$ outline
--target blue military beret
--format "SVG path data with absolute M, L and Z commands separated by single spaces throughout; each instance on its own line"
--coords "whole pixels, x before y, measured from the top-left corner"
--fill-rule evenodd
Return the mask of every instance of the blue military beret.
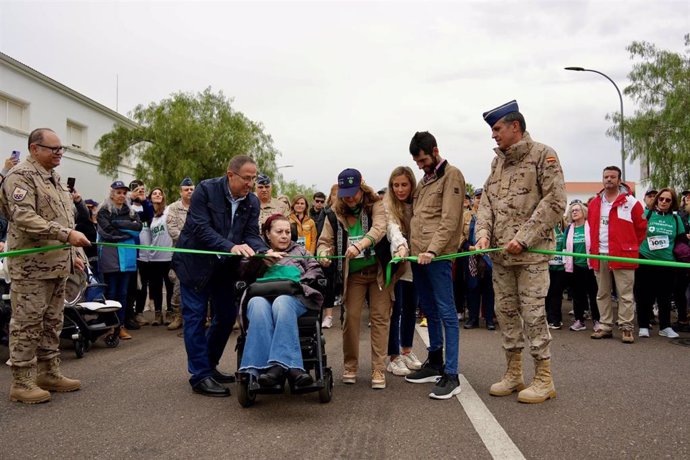
M 489 111 L 483 113 L 483 117 L 487 124 L 491 127 L 502 118 L 508 114 L 514 112 L 519 112 L 519 108 L 515 99 Z
M 271 183 L 271 178 L 264 174 L 258 174 L 256 182 L 259 185 L 270 185 Z
M 181 181 L 180 186 L 180 187 L 187 186 L 194 186 L 194 184 L 190 177 L 186 177 Z

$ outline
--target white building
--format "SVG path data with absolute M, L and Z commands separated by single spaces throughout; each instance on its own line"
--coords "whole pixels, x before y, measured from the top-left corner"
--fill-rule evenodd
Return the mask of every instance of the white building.
M 100 153 L 94 146 L 101 136 L 111 131 L 116 124 L 136 128 L 136 123 L 124 116 L 46 76 L 0 52 L 0 165 L 15 150 L 21 151 L 21 160 L 29 154 L 27 144 L 29 133 L 35 128 L 46 127 L 54 130 L 67 148 L 57 171 L 65 183 L 68 177 L 76 178 L 75 187 L 84 198 L 92 198 L 99 202 L 103 199 L 113 179 L 99 174 L 97 169 Z M 132 165 L 122 164 L 116 176 L 127 184 L 135 177 Z

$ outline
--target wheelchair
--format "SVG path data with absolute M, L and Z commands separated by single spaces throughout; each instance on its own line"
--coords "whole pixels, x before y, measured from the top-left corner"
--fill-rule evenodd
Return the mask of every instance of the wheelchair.
M 334 383 L 332 369 L 328 367 L 325 349 L 325 340 L 321 330 L 322 311 L 307 310 L 305 314 L 298 318 L 299 340 L 305 370 L 314 377 L 314 381 L 311 385 L 300 387 L 288 384 L 291 395 L 317 392 L 320 403 L 327 403 L 331 401 Z M 255 375 L 245 372 L 238 372 L 236 374 L 236 391 L 239 404 L 245 408 L 252 406 L 258 394 L 283 394 L 285 390 L 285 383 L 271 387 L 260 386 Z M 235 349 L 237 353 L 237 367 L 240 368 L 247 334 L 247 320 L 245 312 L 241 308 L 240 332 Z M 236 282 L 236 298 L 241 299 L 244 290 L 249 286 L 244 282 Z M 318 283 L 324 288 L 326 280 L 322 279 Z

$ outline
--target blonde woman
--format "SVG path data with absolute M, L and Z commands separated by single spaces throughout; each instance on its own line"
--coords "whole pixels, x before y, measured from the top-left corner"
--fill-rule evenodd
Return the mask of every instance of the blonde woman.
M 315 222 L 310 216 L 308 212 L 309 207 L 309 203 L 304 195 L 298 195 L 294 197 L 289 218 L 290 223 L 296 225 L 297 235 L 297 244 L 305 249 L 311 255 L 315 254 L 317 239 L 317 227 Z

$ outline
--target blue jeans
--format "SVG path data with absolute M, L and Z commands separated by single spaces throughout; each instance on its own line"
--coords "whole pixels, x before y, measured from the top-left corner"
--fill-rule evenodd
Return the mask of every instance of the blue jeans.
M 254 297 L 249 300 L 247 310 L 247 316 L 249 323 L 246 340 L 241 362 L 240 371 L 245 372 L 251 369 L 256 370 L 262 370 L 277 364 L 286 369 L 296 368 L 304 370 L 298 331 L 298 317 L 304 314 L 308 309 L 295 297 L 286 295 L 280 295 L 272 303 L 264 297 Z
M 117 313 L 120 325 L 123 325 L 125 320 L 125 314 L 127 303 L 127 298 L 128 286 L 130 277 L 133 272 L 113 272 L 103 274 L 106 287 L 106 299 L 119 302 L 121 306 Z
M 388 347 L 388 356 L 395 356 L 400 354 L 400 347 L 407 348 L 411 348 L 413 344 L 413 340 L 415 329 L 416 317 L 417 295 L 412 282 L 400 280 L 395 284 L 395 300 L 392 311 L 389 334 Z
M 184 338 L 188 361 L 188 371 L 192 375 L 189 381 L 192 386 L 212 375 L 213 371 L 218 364 L 229 339 L 236 318 L 237 310 L 235 303 L 234 286 L 234 279 L 224 279 L 209 283 L 202 291 L 196 291 L 193 287 L 180 283 L 181 293 Z M 209 299 L 211 303 L 212 319 L 210 327 L 205 331 L 207 307 Z
M 427 318 L 430 344 L 428 351 L 444 350 L 444 331 L 445 333 L 445 374 L 458 374 L 459 348 L 459 324 L 454 300 L 452 270 L 452 261 L 435 261 L 427 265 L 412 264 L 414 282 L 419 298 L 420 304 Z

